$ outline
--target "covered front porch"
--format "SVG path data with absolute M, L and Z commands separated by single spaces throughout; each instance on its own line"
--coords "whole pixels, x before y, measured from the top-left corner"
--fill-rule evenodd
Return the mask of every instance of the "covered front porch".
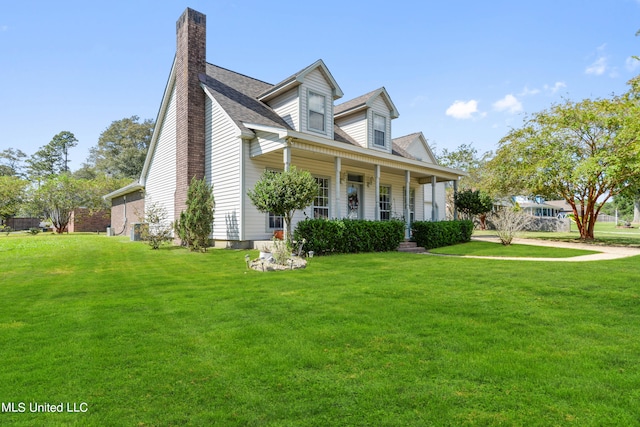
M 440 183 L 453 181 L 454 189 L 462 172 L 400 155 L 357 146 L 344 142 L 336 141 L 288 130 L 281 130 L 276 134 L 273 129 L 258 128 L 252 126 L 258 137 L 247 141 L 247 189 L 254 185 L 259 173 L 265 169 L 288 170 L 292 165 L 310 171 L 319 183 L 320 192 L 313 205 L 296 215 L 293 226 L 299 221 L 307 217 L 318 218 L 344 218 L 378 220 L 401 219 L 406 223 L 406 236 L 409 237 L 411 222 L 418 220 L 438 221 L 445 219 L 438 216 L 436 187 Z M 431 209 L 425 209 L 425 185 L 431 194 Z

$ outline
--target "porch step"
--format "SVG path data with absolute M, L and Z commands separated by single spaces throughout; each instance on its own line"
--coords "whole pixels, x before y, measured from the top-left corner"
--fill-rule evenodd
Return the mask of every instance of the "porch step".
M 397 249 L 397 251 L 404 252 L 415 253 L 419 253 L 426 252 L 425 248 L 417 246 L 416 242 L 409 241 L 405 241 L 400 243 Z

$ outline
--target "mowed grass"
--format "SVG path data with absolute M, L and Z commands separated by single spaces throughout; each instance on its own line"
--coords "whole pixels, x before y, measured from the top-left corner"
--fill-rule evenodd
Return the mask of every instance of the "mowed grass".
M 594 231 L 594 239 L 591 243 L 595 245 L 606 245 L 621 246 L 640 247 L 640 231 L 639 224 L 633 224 L 633 228 L 616 227 L 616 223 L 610 222 L 597 222 Z M 547 232 L 522 232 L 518 233 L 518 237 L 535 239 L 551 240 L 570 242 L 582 242 L 575 222 L 571 222 L 570 232 L 555 233 Z M 474 230 L 474 235 L 495 235 L 495 231 L 487 230 Z
M 454 245 L 430 250 L 429 252 L 436 254 L 456 255 L 465 256 L 463 255 L 484 256 L 507 257 L 555 258 L 566 258 L 597 253 L 596 251 L 585 250 L 569 248 L 560 248 L 537 246 L 521 244 L 513 244 L 506 246 L 499 243 L 478 241 L 472 241 L 467 243 Z
M 575 264 L 473 259 L 393 253 L 314 257 L 306 270 L 264 273 L 245 270 L 244 251 L 213 250 L 203 255 L 172 247 L 153 252 L 145 245 L 102 236 L 18 236 L 0 237 L 0 361 L 0 402 L 27 402 L 26 413 L 0 413 L 1 425 L 156 426 L 164 425 L 279 426 L 569 425 L 636 425 L 640 417 L 640 258 Z M 29 413 L 29 403 L 88 403 L 86 413 Z

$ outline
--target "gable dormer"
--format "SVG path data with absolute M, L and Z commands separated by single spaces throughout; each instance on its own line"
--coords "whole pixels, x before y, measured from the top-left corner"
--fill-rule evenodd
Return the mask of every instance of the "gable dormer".
M 362 147 L 375 149 L 392 153 L 391 120 L 400 116 L 385 88 L 381 88 L 339 105 L 335 107 L 334 119 L 337 124 Z
M 417 160 L 427 163 L 438 164 L 437 160 L 428 144 L 427 140 L 421 132 L 417 132 L 409 135 L 393 139 L 393 149 L 405 157 L 409 156 Z
M 334 100 L 339 99 L 344 94 L 322 60 L 319 60 L 309 66 L 279 83 L 258 96 L 259 100 L 266 103 L 296 131 L 310 133 L 332 139 L 334 131 L 333 126 Z

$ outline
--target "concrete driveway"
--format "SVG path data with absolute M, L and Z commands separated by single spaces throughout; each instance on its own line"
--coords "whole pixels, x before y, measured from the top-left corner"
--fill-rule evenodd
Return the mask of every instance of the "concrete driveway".
M 474 256 L 464 256 L 468 258 L 478 258 L 507 260 L 530 261 L 561 262 L 580 262 L 606 260 L 616 259 L 640 255 L 640 248 L 611 246 L 594 245 L 588 244 L 564 242 L 532 239 L 525 239 L 515 238 L 512 243 L 517 244 L 563 248 L 582 249 L 592 251 L 598 251 L 598 253 L 566 258 L 540 258 L 518 257 L 496 257 Z M 500 241 L 496 236 L 472 236 L 471 240 L 493 242 L 499 243 Z

